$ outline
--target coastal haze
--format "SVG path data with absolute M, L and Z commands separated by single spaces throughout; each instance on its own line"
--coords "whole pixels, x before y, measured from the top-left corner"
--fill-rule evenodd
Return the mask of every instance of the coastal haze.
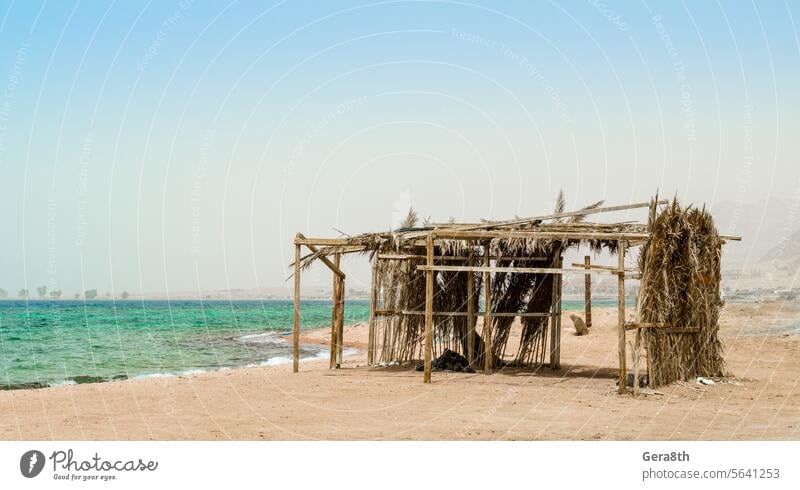
M 796 211 L 799 199 L 798 132 L 798 39 L 790 5 L 657 5 L 623 9 L 591 1 L 570 6 L 479 3 L 474 4 L 329 2 L 309 8 L 297 3 L 211 5 L 188 1 L 119 5 L 18 2 L 1 7 L 0 179 L 5 238 L 0 244 L 0 286 L 11 295 L 43 285 L 70 298 L 91 289 L 117 298 L 124 292 L 149 298 L 232 290 L 285 290 L 295 232 L 317 237 L 385 230 L 397 225 L 410 206 L 434 221 L 496 219 L 548 213 L 563 188 L 569 210 L 603 199 L 610 205 L 646 201 L 655 194 L 712 208 L 722 233 L 742 234 L 745 241 L 725 248 L 745 266 L 760 262 L 769 247 L 800 228 Z M 349 287 L 362 291 L 370 286 L 366 259 L 345 258 Z M 327 270 L 311 270 L 303 286 L 331 287 Z M 644 218 L 644 210 L 612 215 L 619 220 Z
M 789 439 L 798 439 L 800 312 L 800 138 L 800 36 L 795 24 L 800 8 L 787 2 L 569 2 L 334 1 L 208 2 L 0 2 L 0 360 L 0 439 L 483 439 Z M 714 380 L 687 379 L 629 397 L 616 395 L 625 355 L 624 323 L 639 319 L 638 281 L 631 279 L 618 297 L 620 277 L 592 274 L 593 325 L 577 331 L 585 311 L 583 274 L 564 274 L 562 302 L 548 300 L 552 324 L 563 325 L 563 363 L 559 369 L 506 364 L 521 347 L 522 319 L 513 319 L 495 374 L 436 371 L 431 385 L 423 385 L 414 349 L 401 366 L 390 353 L 368 367 L 372 279 L 368 253 L 343 254 L 340 267 L 347 275 L 343 319 L 332 313 L 332 270 L 318 262 L 303 270 L 298 320 L 292 298 L 296 232 L 309 237 L 344 237 L 397 229 L 412 208 L 421 222 L 474 222 L 551 214 L 562 190 L 568 212 L 603 200 L 605 206 L 646 203 L 657 197 L 709 210 L 720 234 L 742 236 L 723 244 L 720 292 L 714 276 L 701 298 L 720 310 L 719 337 L 727 372 Z M 564 253 L 565 268 L 589 255 L 593 264 L 618 266 L 617 255 L 590 252 L 583 244 Z M 646 206 L 587 217 L 602 223 L 646 222 Z M 341 360 L 331 353 L 338 325 L 343 331 Z M 639 251 L 632 247 L 623 262 L 634 269 Z M 421 330 L 409 331 L 408 344 L 421 346 Z

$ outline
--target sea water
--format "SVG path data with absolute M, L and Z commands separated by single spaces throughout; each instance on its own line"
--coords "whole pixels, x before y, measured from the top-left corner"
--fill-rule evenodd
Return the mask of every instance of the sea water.
M 0 389 L 35 387 L 117 380 L 130 378 L 187 374 L 235 367 L 279 364 L 291 361 L 291 343 L 284 337 L 293 329 L 293 303 L 284 300 L 244 301 L 167 301 L 145 300 L 101 301 L 63 300 L 51 301 L 37 300 L 19 301 L 0 301 Z M 305 301 L 301 303 L 302 328 L 330 327 L 331 301 Z M 345 325 L 368 321 L 369 301 L 347 301 L 345 308 Z M 330 354 L 321 346 L 301 345 L 301 359 L 324 358 Z M 566 310 L 583 308 L 583 302 L 565 300 L 562 307 Z M 612 306 L 614 301 L 595 301 L 596 306 Z
M 85 301 L 30 301 L 0 301 L 0 388 L 37 387 L 200 372 L 240 366 L 280 364 L 291 360 L 291 343 L 283 337 L 293 329 L 293 305 L 291 301 Z M 331 302 L 321 300 L 301 302 L 302 328 L 329 326 L 331 319 Z M 367 301 L 347 301 L 345 309 L 345 324 L 368 320 L 369 306 Z M 321 347 L 302 345 L 301 358 L 326 357 L 327 351 Z

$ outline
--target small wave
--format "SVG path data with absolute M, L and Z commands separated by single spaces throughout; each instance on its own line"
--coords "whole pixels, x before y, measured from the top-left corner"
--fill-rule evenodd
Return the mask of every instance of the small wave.
M 165 372 L 149 373 L 137 375 L 132 377 L 131 379 L 139 379 L 160 378 L 180 376 L 187 376 L 204 373 L 217 371 L 226 369 L 228 368 L 222 367 L 223 368 L 201 369 L 191 369 L 174 372 Z
M 277 345 L 286 343 L 285 340 L 277 336 L 277 334 L 273 332 L 264 332 L 266 333 L 250 334 L 242 336 L 236 338 L 236 340 L 244 343 L 263 344 L 273 344 Z
M 237 366 L 223 366 L 205 369 L 198 368 L 175 371 L 144 373 L 132 376 L 122 375 L 115 375 L 106 377 L 83 375 L 74 376 L 66 379 L 53 381 L 0 385 L 0 390 L 34 389 L 94 383 L 115 382 L 130 379 L 146 379 L 163 378 L 179 376 L 188 376 L 210 372 L 225 371 L 230 369 L 273 366 L 288 364 L 292 362 L 292 356 L 273 356 L 261 362 Z M 301 354 L 300 362 L 319 360 L 329 358 L 330 351 L 324 348 L 320 348 L 311 355 Z M 351 356 L 359 351 L 353 348 L 345 348 L 342 356 Z M 256 334 L 260 335 L 271 335 L 269 334 Z M 307 349 L 308 345 L 303 347 Z
M 71 385 L 76 385 L 78 384 L 75 380 L 71 379 L 67 379 L 65 380 L 55 381 L 49 382 L 47 383 L 47 387 L 55 387 Z

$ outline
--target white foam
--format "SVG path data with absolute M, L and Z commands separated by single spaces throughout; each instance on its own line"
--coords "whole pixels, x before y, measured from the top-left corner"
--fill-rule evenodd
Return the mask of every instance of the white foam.
M 246 335 L 236 338 L 236 340 L 242 342 L 246 343 L 275 344 L 284 344 L 287 342 L 278 336 L 275 332 L 264 332 L 266 333 L 250 334 Z
M 71 379 L 66 380 L 49 382 L 47 384 L 48 387 L 54 387 L 71 385 L 75 385 L 78 383 L 77 382 Z

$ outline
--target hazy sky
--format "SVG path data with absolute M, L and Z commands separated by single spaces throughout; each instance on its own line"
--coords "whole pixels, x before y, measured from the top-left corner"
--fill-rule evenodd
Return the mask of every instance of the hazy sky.
M 800 41 L 794 19 L 800 20 L 800 7 L 784 2 L 483 2 L 459 1 L 193 2 L 185 0 L 140 2 L 0 1 L 0 173 L 3 233 L 0 242 L 0 286 L 11 292 L 43 284 L 70 292 L 96 287 L 102 291 L 175 291 L 284 286 L 294 232 L 335 237 L 334 227 L 349 233 L 387 229 L 410 204 L 435 220 L 496 218 L 549 212 L 561 187 L 571 208 L 602 198 L 613 204 L 647 200 L 657 190 L 689 201 L 738 205 L 773 196 L 798 200 Z M 366 276 L 356 260 L 348 260 L 357 272 L 348 285 L 360 287 Z M 316 270 L 305 284 L 329 284 L 329 274 Z

